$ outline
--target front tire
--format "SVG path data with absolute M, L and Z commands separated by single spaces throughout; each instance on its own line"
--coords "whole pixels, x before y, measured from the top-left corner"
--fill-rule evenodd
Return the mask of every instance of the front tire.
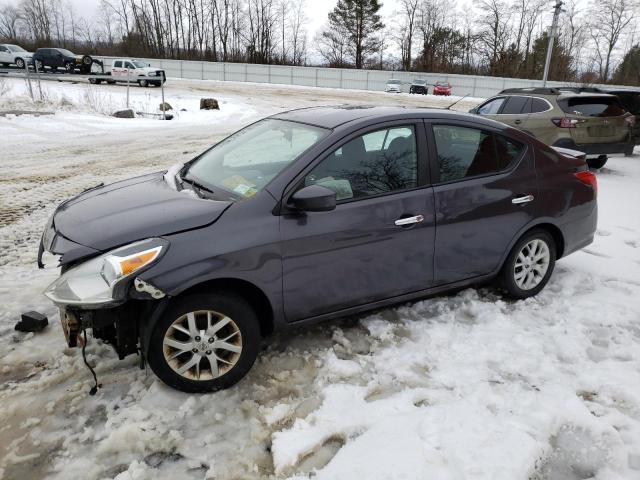
M 25 67 L 25 61 L 21 58 L 17 58 L 15 62 L 17 67 L 20 69 L 24 69 Z
M 41 60 L 37 60 L 33 63 L 35 63 L 36 70 L 39 72 L 43 72 L 44 70 L 44 65 L 42 61 Z
M 148 85 L 148 81 L 145 79 L 141 79 L 143 80 L 139 80 L 138 82 L 141 88 L 142 87 L 147 87 Z
M 211 392 L 231 387 L 246 375 L 254 363 L 260 348 L 261 337 L 258 319 L 254 309 L 241 297 L 232 293 L 219 293 L 215 294 L 196 294 L 177 299 L 153 328 L 147 355 L 150 367 L 161 380 L 168 385 L 179 390 L 190 393 Z
M 515 245 L 506 260 L 500 274 L 500 283 L 508 296 L 515 299 L 523 299 L 537 295 L 546 285 L 554 269 L 556 258 L 556 244 L 550 233 L 541 229 L 535 229 L 524 235 Z
M 74 65 L 70 62 L 66 62 L 64 68 L 65 66 L 65 71 L 68 73 L 74 73 Z

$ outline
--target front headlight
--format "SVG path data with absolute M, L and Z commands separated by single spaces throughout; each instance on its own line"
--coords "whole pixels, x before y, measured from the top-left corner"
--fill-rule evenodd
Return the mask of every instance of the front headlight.
M 156 262 L 168 247 L 168 241 L 158 238 L 153 238 L 133 243 L 114 250 L 85 262 L 69 270 L 62 275 L 45 290 L 44 294 L 56 304 L 92 307 L 103 306 L 116 303 L 124 298 L 126 292 L 124 286 L 124 280 L 143 270 Z
M 149 76 L 155 76 L 157 75 L 156 72 L 150 72 L 146 75 Z

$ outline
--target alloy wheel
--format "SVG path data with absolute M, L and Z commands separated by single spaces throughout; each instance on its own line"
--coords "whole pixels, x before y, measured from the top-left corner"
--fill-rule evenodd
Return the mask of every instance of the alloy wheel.
M 534 239 L 525 244 L 517 256 L 514 266 L 514 280 L 517 286 L 523 290 L 531 290 L 538 286 L 544 278 L 549 268 L 551 257 L 549 247 L 546 242 L 540 239 Z
M 169 327 L 165 333 L 163 341 L 163 351 L 166 362 L 174 371 L 186 379 L 198 381 L 205 381 L 219 378 L 231 370 L 239 360 L 242 350 L 242 336 L 239 328 L 233 320 L 224 314 L 210 310 L 201 310 L 187 313 L 176 319 Z

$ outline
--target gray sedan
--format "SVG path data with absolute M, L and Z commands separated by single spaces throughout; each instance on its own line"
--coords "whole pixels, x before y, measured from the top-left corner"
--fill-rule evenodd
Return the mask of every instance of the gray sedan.
M 178 169 L 146 175 L 90 190 L 60 205 L 45 228 L 38 260 L 42 263 L 49 254 L 57 254 L 63 273 L 44 293 L 60 307 L 63 327 L 70 347 L 86 329 L 113 345 L 121 357 L 138 352 L 164 382 L 183 391 L 200 392 L 230 387 L 246 374 L 259 354 L 261 341 L 276 330 L 354 314 L 493 281 L 509 298 L 522 299 L 538 294 L 550 279 L 556 260 L 591 243 L 597 226 L 596 181 L 580 154 L 556 151 L 528 135 L 495 121 L 450 111 L 393 107 L 322 107 L 297 110 L 268 117 L 237 132 Z

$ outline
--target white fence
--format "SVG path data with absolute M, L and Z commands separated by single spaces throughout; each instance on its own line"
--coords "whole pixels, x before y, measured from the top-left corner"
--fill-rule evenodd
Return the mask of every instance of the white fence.
M 383 91 L 388 79 L 398 79 L 406 83 L 404 91 L 408 91 L 408 85 L 416 78 L 424 79 L 431 85 L 438 81 L 447 81 L 451 83 L 454 95 L 468 95 L 472 97 L 486 98 L 496 94 L 506 88 L 542 87 L 542 81 L 496 77 L 447 74 L 389 71 L 287 66 L 235 63 L 155 59 L 143 59 L 142 60 L 165 70 L 167 77 L 190 79 L 249 82 L 335 88 Z M 565 82 L 548 82 L 546 86 L 553 87 L 577 85 Z M 101 57 L 107 67 L 114 57 Z

